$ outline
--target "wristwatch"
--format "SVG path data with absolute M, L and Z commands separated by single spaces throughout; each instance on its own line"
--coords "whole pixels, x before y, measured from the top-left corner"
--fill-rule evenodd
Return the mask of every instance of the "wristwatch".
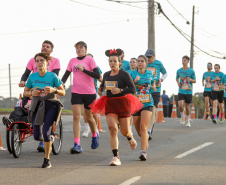
M 53 93 L 58 94 L 58 90 L 56 89 L 57 90 Z

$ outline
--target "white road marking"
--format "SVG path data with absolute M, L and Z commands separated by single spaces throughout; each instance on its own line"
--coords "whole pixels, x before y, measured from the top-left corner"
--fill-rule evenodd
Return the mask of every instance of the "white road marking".
M 129 185 L 136 182 L 137 181 L 141 178 L 141 176 L 138 176 L 134 177 L 118 185 Z
M 205 143 L 197 147 L 190 150 L 175 157 L 175 158 L 179 158 L 178 159 L 186 156 L 201 149 L 214 143 L 215 142 L 209 142 Z

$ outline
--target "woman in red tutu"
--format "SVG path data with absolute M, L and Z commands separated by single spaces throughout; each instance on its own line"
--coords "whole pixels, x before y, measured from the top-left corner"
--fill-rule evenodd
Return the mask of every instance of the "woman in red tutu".
M 121 61 L 119 57 L 123 51 L 119 49 L 113 50 L 108 50 L 104 53 L 109 57 L 109 65 L 111 70 L 105 73 L 103 77 L 103 81 L 98 90 L 98 94 L 101 95 L 104 89 L 107 91 L 107 95 L 102 97 L 98 99 L 90 106 L 93 112 L 102 114 L 106 114 L 106 118 L 110 134 L 110 142 L 112 150 L 114 156 L 109 165 L 115 166 L 122 165 L 119 158 L 118 147 L 118 127 L 117 122 L 120 126 L 120 131 L 123 136 L 127 137 L 130 146 L 133 150 L 136 148 L 137 144 L 135 140 L 132 135 L 130 128 L 130 115 L 136 112 L 143 107 L 138 98 L 129 93 L 135 93 L 135 86 L 131 77 L 127 72 L 119 68 Z

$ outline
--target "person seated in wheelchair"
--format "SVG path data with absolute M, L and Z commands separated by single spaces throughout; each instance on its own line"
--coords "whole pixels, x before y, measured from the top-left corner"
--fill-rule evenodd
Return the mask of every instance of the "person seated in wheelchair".
M 52 59 L 44 53 L 39 53 L 34 56 L 38 70 L 39 71 L 30 75 L 26 84 L 24 94 L 27 97 L 32 96 L 32 100 L 30 106 L 28 114 L 28 121 L 33 124 L 33 135 L 35 140 L 42 141 L 44 138 L 44 144 L 45 156 L 44 161 L 41 168 L 51 168 L 50 155 L 51 147 L 54 137 L 51 137 L 51 132 L 53 124 L 59 120 L 61 110 L 63 106 L 57 98 L 56 95 L 65 96 L 65 91 L 60 80 L 55 73 L 47 71 L 48 60 Z
M 8 128 L 9 128 L 9 126 L 13 123 L 11 122 L 21 121 L 19 122 L 24 122 L 28 123 L 28 119 L 27 118 L 28 114 L 28 110 L 31 102 L 31 97 L 28 99 L 27 97 L 23 97 L 25 98 L 22 98 L 22 100 L 18 100 L 18 101 L 15 107 L 13 112 L 11 112 L 9 118 L 5 116 L 2 119 L 3 124 Z

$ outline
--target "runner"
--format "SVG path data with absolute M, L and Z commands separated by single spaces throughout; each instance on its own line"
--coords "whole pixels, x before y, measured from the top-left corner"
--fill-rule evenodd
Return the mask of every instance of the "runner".
M 67 80 L 71 72 L 73 72 L 73 84 L 71 92 L 72 93 L 71 100 L 73 115 L 73 123 L 74 143 L 74 147 L 70 149 L 71 154 L 84 152 L 80 144 L 80 126 L 81 112 L 84 103 L 86 118 L 89 124 L 92 134 L 92 141 L 91 148 L 96 149 L 99 145 L 99 136 L 96 129 L 96 124 L 89 106 L 96 98 L 96 93 L 94 85 L 93 78 L 100 79 L 100 74 L 98 68 L 93 58 L 86 56 L 87 49 L 87 45 L 84 41 L 79 41 L 73 46 L 75 46 L 78 57 L 71 59 L 68 65 L 66 72 L 62 78 L 62 82 L 65 83 Z
M 126 71 L 130 70 L 130 62 L 129 62 L 125 60 L 124 61 L 125 54 L 124 56 L 124 51 L 122 50 L 121 49 L 122 53 L 120 56 L 121 58 L 122 63 L 121 61 L 120 65 L 120 69 L 122 69 Z
M 155 51 L 151 49 L 150 49 L 146 51 L 145 55 L 148 59 L 148 62 L 147 69 L 152 71 L 153 73 L 156 86 L 157 90 L 154 92 L 151 88 L 152 99 L 153 97 L 154 103 L 153 112 L 150 123 L 149 122 L 148 128 L 148 132 L 149 136 L 148 140 L 151 140 L 152 138 L 153 127 L 155 120 L 157 112 L 158 104 L 160 100 L 161 84 L 166 77 L 167 77 L 167 73 L 166 70 L 163 65 L 161 61 L 155 59 Z M 162 73 L 162 77 L 160 79 L 160 73 Z
M 83 117 L 85 125 L 85 129 L 82 135 L 84 137 L 88 137 L 88 136 L 91 131 L 89 125 L 85 116 L 85 114 L 83 114 Z M 102 73 L 101 69 L 97 66 L 100 74 L 100 79 L 95 79 L 94 77 L 94 84 L 96 91 L 96 99 L 100 97 L 99 96 L 97 92 L 98 88 L 97 84 L 97 80 L 101 83 L 103 79 L 102 77 Z M 94 119 L 96 123 L 96 127 L 98 124 L 98 118 L 100 115 L 93 114 Z M 93 55 L 89 53 L 85 55 L 91 57 L 93 58 Z M 83 106 L 83 112 L 85 112 L 85 108 Z M 97 130 L 98 133 L 98 128 L 96 128 Z
M 183 67 L 177 70 L 176 76 L 176 80 L 179 88 L 178 99 L 178 103 L 181 116 L 181 120 L 179 124 L 184 125 L 185 121 L 184 111 L 184 107 L 185 105 L 186 113 L 186 127 L 191 127 L 190 120 L 189 122 L 190 116 L 190 109 L 189 104 L 192 103 L 192 93 L 193 87 L 192 83 L 196 83 L 196 78 L 194 70 L 188 67 L 188 65 L 190 58 L 187 56 L 183 56 L 182 59 L 182 63 Z
M 215 72 L 213 72 L 211 77 L 212 85 L 212 89 L 211 93 L 213 101 L 213 115 L 214 117 L 212 121 L 215 125 L 217 122 L 217 105 L 219 102 L 219 108 L 220 112 L 219 123 L 222 124 L 223 122 L 223 105 L 224 95 L 224 91 L 221 87 L 221 84 L 225 83 L 223 78 L 224 74 L 223 72 L 220 72 L 220 66 L 219 64 L 215 64 L 214 67 Z
M 225 113 L 226 112 L 226 76 L 225 74 L 222 78 L 221 85 L 222 87 L 223 85 L 222 89 L 224 89 L 224 110 L 225 112 L 222 113 Z M 226 114 L 225 114 L 225 115 L 226 115 Z
M 211 102 L 210 107 L 210 111 L 212 108 L 212 103 L 213 105 L 211 93 L 212 88 L 211 79 L 211 74 L 213 73 L 212 68 L 212 63 L 209 62 L 207 65 L 207 67 L 208 71 L 203 74 L 202 83 L 202 84 L 204 87 L 204 91 L 203 95 L 205 99 L 205 107 L 207 114 L 205 119 L 209 119 L 210 117 L 209 106 L 209 102 Z
M 35 73 L 36 71 L 37 73 L 38 69 L 36 65 L 35 59 L 33 58 L 31 58 L 28 63 L 26 67 L 25 71 L 21 78 L 21 80 L 19 84 L 19 87 L 25 87 L 26 83 L 27 80 L 31 72 Z M 47 71 L 53 72 L 58 76 L 60 69 L 60 63 L 59 59 L 55 58 L 51 56 L 51 60 L 48 61 Z M 42 44 L 41 52 L 45 53 L 46 55 L 50 56 L 53 51 L 54 46 L 52 42 L 47 40 L 45 40 Z M 41 141 L 36 149 L 40 152 L 44 152 L 44 143 Z M 28 97 L 23 97 L 22 100 L 23 100 L 23 104 L 25 105 L 29 99 Z
M 127 71 L 129 74 L 133 71 L 137 69 L 137 59 L 135 58 L 131 58 L 130 61 L 130 70 Z
M 154 104 L 150 89 L 151 87 L 156 92 L 156 88 L 154 80 L 153 72 L 148 70 L 146 70 L 146 68 L 148 61 L 147 57 L 143 55 L 140 55 L 137 60 L 138 68 L 137 70 L 131 72 L 131 75 L 134 82 L 136 86 L 136 94 L 140 100 L 144 105 L 144 107 L 133 115 L 134 122 L 136 130 L 138 134 L 141 138 L 141 150 L 140 156 L 139 158 L 143 161 L 145 161 L 147 157 L 147 153 L 146 150 L 148 147 L 148 136 L 147 127 L 152 115 L 153 107 Z
M 98 93 L 100 96 L 105 88 L 107 91 L 107 95 L 102 97 L 97 100 L 90 106 L 95 114 L 96 113 L 106 114 L 106 118 L 110 134 L 110 142 L 112 151 L 114 156 L 110 163 L 111 166 L 117 166 L 122 164 L 119 158 L 118 147 L 118 128 L 117 123 L 119 123 L 121 132 L 123 136 L 127 137 L 130 146 L 133 150 L 136 148 L 137 144 L 131 133 L 130 128 L 130 118 L 131 114 L 135 112 L 144 106 L 139 102 L 139 99 L 129 93 L 135 93 L 135 87 L 131 77 L 128 73 L 123 70 L 119 68 L 120 64 L 120 56 L 123 51 L 119 49 L 115 50 L 108 50 L 104 53 L 109 57 L 109 63 L 111 70 L 105 73 L 103 77 L 103 81 L 98 89 Z
M 44 139 L 45 156 L 44 161 L 41 168 L 51 168 L 50 155 L 51 147 L 53 140 L 51 140 L 51 132 L 52 126 L 54 121 L 57 122 L 57 118 L 60 114 L 60 109 L 61 109 L 58 105 L 61 103 L 57 100 L 56 95 L 65 96 L 65 91 L 60 80 L 55 73 L 47 71 L 48 62 L 52 58 L 44 53 L 39 53 L 34 56 L 38 70 L 38 72 L 31 74 L 29 77 L 25 88 L 24 95 L 28 97 L 32 96 L 32 101 L 29 110 L 33 112 L 34 110 L 34 116 L 30 117 L 31 122 L 33 119 L 33 131 L 34 139 L 39 141 Z M 55 97 L 55 100 L 52 99 Z M 44 102 L 44 106 L 42 105 Z

